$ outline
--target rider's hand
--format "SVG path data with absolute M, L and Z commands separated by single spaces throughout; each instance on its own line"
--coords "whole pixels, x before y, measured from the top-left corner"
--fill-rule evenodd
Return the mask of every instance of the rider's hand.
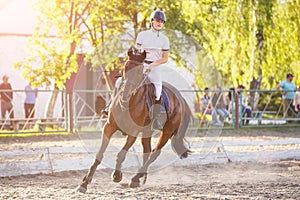
M 150 64 L 146 66 L 145 69 L 145 73 L 147 73 L 151 72 L 152 68 L 151 64 Z

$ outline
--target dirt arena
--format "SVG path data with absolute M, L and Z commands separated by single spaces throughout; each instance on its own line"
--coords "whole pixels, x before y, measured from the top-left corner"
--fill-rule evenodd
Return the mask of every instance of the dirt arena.
M 110 176 L 113 169 L 98 169 L 94 177 L 93 181 L 89 186 L 86 194 L 82 194 L 75 191 L 75 189 L 81 181 L 87 170 L 83 170 L 56 172 L 52 174 L 40 174 L 0 177 L 0 199 L 181 199 L 290 199 L 300 199 L 300 160 L 296 159 L 288 159 L 283 160 L 260 162 L 227 162 L 177 166 L 171 165 L 148 175 L 147 183 L 141 187 L 133 189 L 128 187 L 128 183 L 133 174 L 123 173 L 123 179 L 121 183 L 112 183 Z M 78 135 L 75 134 L 71 135 L 39 136 L 21 138 L 16 137 L 10 138 L 0 138 L 0 150 L 11 151 L 16 149 L 37 148 L 55 146 L 69 146 L 75 147 L 80 145 Z M 299 129 L 278 130 L 275 129 L 271 130 L 223 131 L 221 137 L 223 141 L 245 140 L 250 141 L 259 140 L 300 139 L 300 130 Z M 276 147 L 278 149 L 293 148 L 300 148 L 298 144 L 280 145 Z M 248 147 L 247 151 L 255 151 L 256 146 Z M 3 157 L 0 160 L 1 163 L 7 162 L 7 158 Z M 237 147 L 227 148 L 232 151 Z M 9 162 L 14 162 L 13 158 L 10 158 Z M 20 159 L 16 157 L 16 161 Z

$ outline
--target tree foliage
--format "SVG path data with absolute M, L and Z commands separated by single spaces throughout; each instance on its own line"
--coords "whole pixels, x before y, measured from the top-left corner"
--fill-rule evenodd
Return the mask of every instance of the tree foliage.
M 65 82 L 70 76 L 72 72 L 76 72 L 78 68 L 76 60 L 79 53 L 86 53 L 86 58 L 102 68 L 109 67 L 104 61 L 113 58 L 117 60 L 116 51 L 107 51 L 120 44 L 115 38 L 130 28 L 134 30 L 129 40 L 134 40 L 139 31 L 149 26 L 149 14 L 156 8 L 161 8 L 165 11 L 167 18 L 166 29 L 178 31 L 194 39 L 196 46 L 204 49 L 199 64 L 204 66 L 196 66 L 194 70 L 197 84 L 203 84 L 200 77 L 202 72 L 209 73 L 209 69 L 216 69 L 223 78 L 224 85 L 231 86 L 242 84 L 255 89 L 262 87 L 266 89 L 273 88 L 280 80 L 284 79 L 286 73 L 294 73 L 296 77 L 300 76 L 299 68 L 300 56 L 299 52 L 300 42 L 300 0 L 239 0 L 235 1 L 227 0 L 184 0 L 180 1 L 168 0 L 141 1 L 133 0 L 53 0 L 49 1 L 39 1 L 36 7 L 40 11 L 39 20 L 36 32 L 31 39 L 30 48 L 30 56 L 24 60 L 17 63 L 16 66 L 24 70 L 24 76 L 33 78 L 40 84 L 50 84 L 53 79 L 59 88 L 63 88 Z M 176 37 L 171 39 L 171 58 L 184 65 L 178 46 L 180 38 Z M 210 80 L 206 80 L 206 82 L 214 81 L 213 75 Z M 106 44 L 111 44 L 111 48 Z
M 89 48 L 98 46 L 104 43 L 105 39 L 109 39 L 109 35 L 114 35 L 115 33 L 125 29 L 124 25 L 125 21 L 120 12 L 116 14 L 114 6 L 119 2 L 115 1 L 109 1 L 86 0 L 58 0 L 54 1 L 39 1 L 35 8 L 39 11 L 38 19 L 38 23 L 35 34 L 30 38 L 30 42 L 28 46 L 30 56 L 21 61 L 17 62 L 15 66 L 23 70 L 25 76 L 35 80 L 36 84 L 50 85 L 54 80 L 56 88 L 63 89 L 64 84 L 73 72 L 77 72 L 78 68 L 77 58 L 79 54 L 85 54 L 89 52 Z
M 253 81 L 261 81 L 262 86 L 267 89 L 274 88 L 279 81 L 285 78 L 285 73 L 293 73 L 299 77 L 299 54 L 297 49 L 299 49 L 299 11 L 300 6 L 298 0 L 289 1 L 263 0 L 244 0 L 234 1 L 226 0 L 220 1 L 211 0 L 209 1 L 188 1 L 184 3 L 186 12 L 185 17 L 190 25 L 187 33 L 192 35 L 198 41 L 202 44 L 206 51 L 211 55 L 216 66 L 227 85 L 234 85 L 243 84 L 254 89 L 258 89 L 261 87 L 250 87 Z

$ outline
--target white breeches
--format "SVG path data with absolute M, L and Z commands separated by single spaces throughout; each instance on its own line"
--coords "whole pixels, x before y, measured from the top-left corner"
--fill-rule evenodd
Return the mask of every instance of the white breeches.
M 115 88 L 117 88 L 119 90 L 122 83 L 122 77 L 120 77 L 116 80 L 115 84 Z
M 161 69 L 161 66 L 157 66 L 153 68 L 152 68 L 150 72 L 148 73 L 148 77 L 150 81 L 154 84 L 155 88 L 155 92 L 156 100 L 159 100 L 161 96 L 162 90 L 162 76 L 161 72 L 162 74 L 160 67 Z

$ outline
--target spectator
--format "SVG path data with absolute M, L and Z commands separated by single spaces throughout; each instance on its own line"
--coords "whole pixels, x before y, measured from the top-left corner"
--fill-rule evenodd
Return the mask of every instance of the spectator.
M 11 119 L 15 118 L 14 117 L 13 105 L 12 102 L 13 98 L 13 94 L 11 85 L 8 81 L 9 77 L 6 75 L 5 74 L 2 78 L 3 81 L 0 85 L 0 89 L 1 113 L 1 117 L 4 119 L 6 117 L 6 113 L 7 111 L 10 118 Z M 11 130 L 13 126 L 13 125 L 12 121 L 11 124 Z
M 205 120 L 206 120 L 206 114 L 208 114 L 212 115 L 213 123 L 214 124 L 218 124 L 219 122 L 217 118 L 217 114 L 215 110 L 212 105 L 211 98 L 209 95 L 209 89 L 207 86 L 204 90 L 204 95 L 201 97 L 200 102 L 200 110 L 203 115 Z
M 281 88 L 283 111 L 283 116 L 285 119 L 288 115 L 288 110 L 293 101 L 294 97 L 294 91 L 296 88 L 296 86 L 293 80 L 294 75 L 290 73 L 286 75 L 286 80 L 283 81 L 276 86 L 277 91 L 278 90 Z
M 300 84 L 299 86 L 295 93 L 294 98 L 294 105 L 295 111 L 298 113 L 298 117 L 299 115 L 300 111 L 299 113 L 300 107 Z
M 226 108 L 226 106 L 223 95 L 221 87 L 217 87 L 218 92 L 217 90 L 216 94 L 215 92 L 212 98 L 212 103 L 215 109 L 217 114 L 219 115 L 219 119 L 222 123 L 224 122 L 226 118 L 228 118 L 230 113 L 228 111 Z
M 236 90 L 237 94 L 239 94 L 241 99 L 242 99 L 241 107 L 242 117 L 245 117 L 245 114 L 247 118 L 251 118 L 253 117 L 252 115 L 252 111 L 251 107 L 247 105 L 245 98 L 242 92 L 240 92 L 246 88 L 242 85 L 239 85 Z M 247 119 L 246 122 L 246 124 L 249 124 L 249 119 Z M 243 119 L 243 124 L 245 124 L 244 121 Z
M 37 88 L 32 89 L 31 82 L 29 82 L 29 84 L 25 86 L 25 95 L 26 95 L 24 103 L 25 114 L 25 118 L 27 119 L 31 119 L 34 118 L 35 112 L 35 107 L 36 99 L 38 95 L 38 93 Z M 29 127 L 31 127 L 30 125 Z
M 233 100 L 232 102 L 232 97 L 234 98 L 234 97 L 235 93 L 235 88 L 229 88 L 229 91 L 227 96 L 226 97 L 226 108 L 230 114 L 232 111 L 232 104 L 234 103 L 234 99 Z

